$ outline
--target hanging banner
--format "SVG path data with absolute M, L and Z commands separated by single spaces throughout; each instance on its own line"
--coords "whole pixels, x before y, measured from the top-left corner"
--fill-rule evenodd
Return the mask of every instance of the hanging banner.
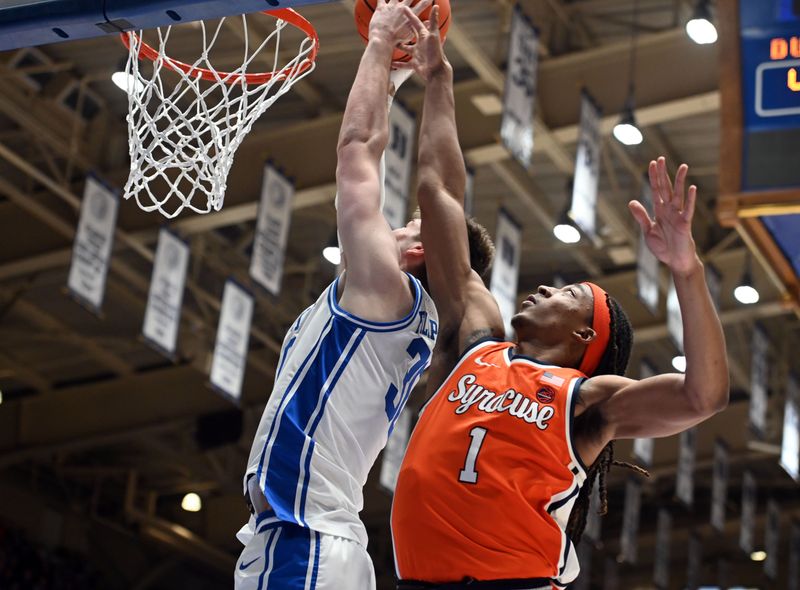
M 713 477 L 712 486 L 711 509 L 711 524 L 713 528 L 720 532 L 724 532 L 725 522 L 725 507 L 727 499 L 727 490 L 729 474 L 729 450 L 724 441 L 718 439 L 715 444 L 714 451 Z
M 641 483 L 633 478 L 629 478 L 626 485 L 625 502 L 621 536 L 620 555 L 619 562 L 624 563 L 636 564 L 637 559 L 637 541 L 639 522 L 641 503 Z
M 405 407 L 397 419 L 383 451 L 382 461 L 379 481 L 381 486 L 387 491 L 393 494 L 395 489 L 402 461 L 408 444 L 411 431 L 411 411 Z
M 705 276 L 707 284 L 712 300 L 717 311 L 720 311 L 722 280 L 721 273 L 711 264 L 707 263 L 705 266 Z
M 212 386 L 239 403 L 246 365 L 250 330 L 254 306 L 253 298 L 247 291 L 231 280 L 225 284 L 213 358 L 210 379 Z
M 583 90 L 582 95 L 580 125 L 576 158 L 570 214 L 572 219 L 584 233 L 593 239 L 597 238 L 596 223 L 597 198 L 600 174 L 600 155 L 602 143 L 600 131 L 600 122 L 601 112 L 589 94 Z
M 792 524 L 790 536 L 789 555 L 789 564 L 788 568 L 789 572 L 788 579 L 789 583 L 788 590 L 800 590 L 800 522 L 796 521 Z
M 464 203 L 464 209 L 465 215 L 469 217 L 474 215 L 474 202 L 475 180 L 475 171 L 468 167 L 466 179 Z
M 672 518 L 668 511 L 662 508 L 658 513 L 654 569 L 653 579 L 656 587 L 662 590 L 667 590 L 669 586 L 670 552 Z
M 264 168 L 264 172 L 250 268 L 250 275 L 254 281 L 276 296 L 280 294 L 286 248 L 291 218 L 294 188 L 291 182 L 268 163 Z
M 743 471 L 742 488 L 741 517 L 740 526 L 739 545 L 743 552 L 749 556 L 754 551 L 754 528 L 755 516 L 757 505 L 757 497 L 756 480 L 750 471 Z
M 119 202 L 118 194 L 103 184 L 92 175 L 87 177 L 80 209 L 80 217 L 73 245 L 73 251 L 67 285 L 70 294 L 94 312 L 99 314 L 104 298 L 106 281 L 111 255 Z
M 593 551 L 591 543 L 582 543 L 578 545 L 577 549 L 578 561 L 580 565 L 580 572 L 578 577 L 570 586 L 571 590 L 591 590 L 591 572 Z
M 521 242 L 521 228 L 506 211 L 501 209 L 498 214 L 498 223 L 495 237 L 496 253 L 492 268 L 490 284 L 490 290 L 497 301 L 506 329 L 507 334 L 512 335 L 511 320 L 517 311 L 517 295 Z
M 538 62 L 538 35 L 530 20 L 518 5 L 514 8 L 511 24 L 509 46 L 508 67 L 505 84 L 503 111 L 501 126 L 501 141 L 519 163 L 526 169 L 530 167 L 532 157 L 534 140 L 534 112 L 537 84 Z
M 784 416 L 780 464 L 794 480 L 800 483 L 800 391 L 795 375 L 790 375 L 787 380 L 787 386 Z
M 634 439 L 633 446 L 633 457 L 646 468 L 652 467 L 653 463 L 654 439 L 649 438 L 643 439 Z M 646 360 L 641 360 L 639 378 L 641 380 L 654 376 L 656 373 L 654 367 Z
M 652 314 L 657 314 L 659 301 L 659 268 L 660 263 L 658 259 L 647 246 L 644 237 L 640 235 L 638 248 L 637 261 L 637 294 L 639 299 Z
M 175 357 L 183 297 L 190 253 L 189 245 L 167 229 L 161 228 L 159 235 L 142 331 L 145 340 L 169 357 Z
M 385 153 L 385 175 L 384 182 L 385 198 L 383 206 L 383 213 L 392 229 L 397 229 L 406 225 L 412 167 L 415 154 L 414 146 L 416 127 L 416 120 L 413 114 L 406 110 L 399 102 L 395 102 L 391 108 L 389 115 L 389 141 Z
M 595 478 L 592 490 L 590 494 L 590 499 L 586 523 L 583 536 L 596 544 L 600 542 L 601 538 L 602 521 L 602 517 L 600 513 L 600 508 L 601 504 L 600 499 L 599 478 Z
M 619 570 L 617 561 L 613 557 L 608 557 L 605 559 L 604 572 L 604 581 L 603 590 L 619 590 Z
M 680 438 L 676 488 L 676 495 L 686 506 L 691 507 L 693 503 L 693 482 L 696 447 L 696 429 L 692 428 L 681 433 Z
M 775 500 L 770 499 L 767 504 L 767 518 L 765 528 L 765 550 L 767 554 L 767 558 L 764 562 L 764 572 L 771 580 L 776 580 L 778 576 L 779 556 L 780 528 L 780 518 L 781 516 L 780 507 Z
M 702 544 L 700 539 L 697 534 L 691 533 L 689 537 L 687 563 L 687 590 L 695 590 L 699 587 L 702 564 Z
M 655 217 L 654 205 L 652 188 L 650 184 L 649 173 L 645 172 L 642 178 L 642 191 L 640 197 L 640 201 L 645 208 L 651 218 Z
M 684 350 L 683 345 L 683 330 L 682 317 L 678 298 L 673 279 L 671 276 L 666 300 L 667 324 L 668 331 L 674 343 L 682 355 Z
M 768 374 L 769 370 L 768 363 L 768 342 L 766 334 L 759 326 L 755 326 L 753 331 L 752 344 L 751 377 L 751 400 L 749 408 L 750 425 L 760 439 L 764 437 L 766 426 L 768 395 Z

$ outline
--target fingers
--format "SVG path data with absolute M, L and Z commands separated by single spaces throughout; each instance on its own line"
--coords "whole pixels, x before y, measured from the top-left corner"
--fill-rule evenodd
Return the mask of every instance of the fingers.
M 417 16 L 419 15 L 431 6 L 433 0 L 421 0 L 417 4 L 413 6 L 413 10 Z
M 645 235 L 649 232 L 653 222 L 650 218 L 648 213 L 643 205 L 639 201 L 633 200 L 628 203 L 629 210 Z
M 662 199 L 665 204 L 672 203 L 674 195 L 672 188 L 672 184 L 666 164 L 665 158 L 663 156 L 658 158 L 657 164 L 658 170 L 658 181 Z
M 439 28 L 439 5 L 434 5 L 431 12 L 428 22 L 428 31 L 432 34 L 438 32 Z
M 686 164 L 682 164 L 679 168 L 676 174 L 674 186 L 674 195 L 676 198 L 675 206 L 680 210 L 684 210 L 684 197 L 685 183 L 688 173 L 688 167 Z
M 697 196 L 697 188 L 694 184 L 689 189 L 683 213 L 684 218 L 691 224 L 692 219 L 694 214 Z
M 415 34 L 418 38 L 423 36 L 427 31 L 427 30 L 422 22 L 419 18 L 417 13 L 406 5 L 402 9 L 406 17 L 406 19 L 409 25 L 413 30 Z

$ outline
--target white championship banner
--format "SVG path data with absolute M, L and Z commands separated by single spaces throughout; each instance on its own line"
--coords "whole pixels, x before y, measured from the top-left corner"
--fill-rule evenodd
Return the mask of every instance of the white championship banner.
M 725 507 L 727 499 L 727 490 L 729 475 L 729 451 L 727 446 L 723 440 L 717 440 L 714 449 L 713 477 L 712 482 L 711 513 L 710 521 L 713 528 L 719 532 L 724 533 L 725 521 Z
M 467 171 L 464 200 L 464 211 L 466 216 L 473 216 L 474 209 L 475 183 L 475 172 L 472 168 L 467 168 Z
M 276 170 L 272 165 L 268 164 L 264 167 L 261 193 L 250 267 L 250 277 L 274 296 L 279 295 L 282 281 L 285 253 L 291 219 L 293 198 L 295 190 L 293 184 Z
M 620 562 L 624 563 L 635 564 L 637 561 L 638 545 L 638 534 L 641 504 L 641 482 L 632 478 L 628 478 L 625 490 L 625 501 L 620 546 Z
M 753 330 L 752 342 L 751 371 L 751 397 L 749 409 L 750 424 L 759 437 L 763 439 L 766 428 L 769 378 L 768 355 L 768 339 L 761 327 L 755 326 Z
M 254 307 L 253 297 L 244 289 L 230 279 L 225 284 L 210 377 L 211 386 L 239 403 L 246 365 L 250 330 Z
M 161 228 L 159 235 L 142 331 L 143 337 L 158 350 L 164 352 L 170 357 L 174 357 L 177 345 L 177 339 L 180 323 L 182 303 L 190 253 L 189 245 L 167 229 Z
M 720 307 L 722 283 L 722 277 L 719 271 L 711 263 L 706 263 L 705 268 L 705 276 L 708 288 L 713 302 L 718 312 L 721 308 Z
M 783 468 L 796 482 L 800 483 L 800 390 L 797 380 L 794 375 L 790 375 L 787 380 L 786 399 L 784 415 L 780 464 Z
M 519 163 L 526 169 L 530 167 L 532 157 L 534 140 L 534 108 L 536 96 L 538 64 L 538 34 L 530 21 L 517 4 L 513 12 L 510 31 L 508 65 L 506 77 L 501 128 L 501 139 L 504 145 Z
M 383 451 L 379 482 L 382 487 L 389 492 L 394 493 L 401 465 L 409 440 L 411 432 L 411 410 L 405 407 L 397 419 Z
M 645 467 L 648 468 L 652 467 L 653 461 L 654 443 L 654 439 L 650 438 L 637 439 L 633 440 L 633 457 Z M 656 373 L 652 365 L 646 360 L 642 360 L 640 366 L 639 379 L 641 380 L 653 377 Z
M 667 321 L 667 326 L 669 334 L 681 354 L 684 352 L 683 341 L 683 330 L 682 317 L 678 298 L 674 283 L 671 277 L 670 280 L 666 301 Z
M 498 214 L 498 222 L 495 237 L 496 252 L 492 268 L 490 284 L 490 290 L 497 301 L 505 326 L 507 335 L 512 335 L 511 319 L 517 312 L 517 293 L 520 257 L 521 239 L 521 227 L 512 219 L 508 213 L 501 209 Z
M 764 546 L 767 554 L 767 558 L 764 562 L 764 571 L 767 576 L 774 581 L 778 576 L 778 569 L 783 563 L 779 556 L 780 538 L 781 512 L 780 505 L 774 499 L 770 499 L 767 503 L 766 521 L 765 528 L 765 542 Z
M 696 429 L 692 428 L 685 431 L 680 434 L 678 465 L 677 471 L 676 484 L 676 495 L 686 506 L 691 507 L 693 503 L 694 481 L 694 471 L 696 451 Z
M 392 229 L 403 227 L 407 221 L 407 211 L 409 199 L 412 166 L 415 154 L 414 146 L 416 127 L 416 118 L 400 104 L 395 102 L 391 108 L 389 115 L 389 140 L 385 153 L 385 176 L 384 180 L 385 196 L 383 211 L 384 215 Z
M 638 297 L 649 311 L 654 315 L 658 313 L 659 297 L 659 275 L 660 263 L 658 259 L 647 246 L 644 238 L 640 233 L 637 255 L 637 272 L 636 276 L 637 292 Z
M 75 236 L 67 287 L 72 296 L 98 314 L 104 298 L 107 274 L 110 262 L 119 203 L 119 195 L 90 174 L 86 181 L 80 212 L 80 218 Z
M 754 534 L 755 516 L 757 505 L 757 491 L 755 478 L 750 471 L 743 471 L 742 486 L 741 519 L 740 524 L 739 546 L 745 554 L 749 555 L 754 549 Z
M 597 200 L 600 175 L 600 157 L 602 142 L 600 131 L 600 110 L 585 90 L 582 94 L 580 123 L 570 214 L 572 219 L 584 233 L 592 239 L 596 239 Z
M 661 590 L 667 590 L 669 587 L 670 569 L 670 551 L 672 519 L 670 514 L 667 510 L 662 508 L 658 512 L 655 554 L 653 579 L 655 586 Z

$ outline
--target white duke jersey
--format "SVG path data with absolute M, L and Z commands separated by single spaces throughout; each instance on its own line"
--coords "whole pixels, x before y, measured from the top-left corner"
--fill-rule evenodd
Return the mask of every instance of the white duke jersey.
M 366 529 L 357 516 L 363 506 L 362 489 L 371 470 L 412 390 L 429 364 L 438 329 L 438 316 L 432 300 L 417 280 L 409 275 L 414 301 L 412 310 L 404 319 L 395 322 L 380 323 L 363 320 L 342 309 L 337 302 L 337 278 L 313 305 L 304 311 L 289 330 L 283 344 L 273 389 L 259 425 L 250 454 L 245 481 L 245 495 L 250 477 L 254 477 L 278 518 L 321 532 L 348 538 L 367 546 Z

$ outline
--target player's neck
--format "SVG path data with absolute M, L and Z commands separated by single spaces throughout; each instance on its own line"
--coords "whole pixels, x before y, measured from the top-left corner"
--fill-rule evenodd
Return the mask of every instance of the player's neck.
M 553 345 L 552 343 L 546 344 L 530 337 L 524 340 L 518 340 L 515 347 L 514 354 L 533 358 L 542 363 L 563 367 L 576 367 L 580 362 L 582 351 L 578 350 L 569 343 Z

